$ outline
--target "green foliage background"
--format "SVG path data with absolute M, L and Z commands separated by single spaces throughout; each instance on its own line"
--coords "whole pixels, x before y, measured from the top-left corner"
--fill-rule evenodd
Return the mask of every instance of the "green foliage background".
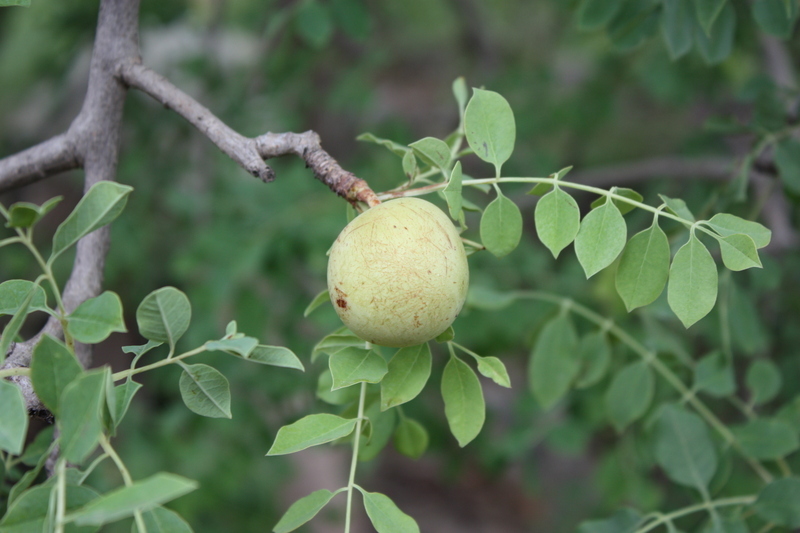
M 167 2 L 143 0 L 141 38 L 144 62 L 197 98 L 236 130 L 252 137 L 262 132 L 316 129 L 329 153 L 379 191 L 393 187 L 404 179 L 398 160 L 385 149 L 354 140 L 364 130 L 404 143 L 451 132 L 459 118 L 449 89 L 456 76 L 505 95 L 516 113 L 517 147 L 503 174 L 544 176 L 569 164 L 580 170 L 658 156 L 724 156 L 734 162 L 748 150 L 754 134 L 707 128 L 709 118 L 735 116 L 769 130 L 775 98 L 766 81 L 758 33 L 745 2 L 731 2 L 739 20 L 731 55 L 712 66 L 695 50 L 673 63 L 658 32 L 631 48 L 615 39 L 612 31 L 582 29 L 577 2 L 414 0 L 370 4 L 359 0 L 280 2 L 254 0 Z M 267 186 L 251 178 L 177 116 L 134 91 L 127 101 L 119 181 L 136 187 L 122 216 L 114 225 L 105 287 L 120 293 L 133 332 L 135 303 L 156 287 L 174 285 L 187 293 L 193 305 L 193 323 L 183 342 L 189 347 L 222 334 L 227 321 L 236 319 L 242 332 L 294 350 L 310 369 L 305 375 L 214 359 L 232 382 L 234 421 L 199 418 L 184 407 L 177 392 L 178 368 L 149 373 L 116 442 L 136 479 L 164 469 L 198 480 L 202 487 L 173 505 L 199 531 L 253 531 L 271 528 L 291 500 L 285 490 L 295 479 L 297 463 L 264 456 L 279 427 L 314 409 L 317 368 L 307 364 L 312 345 L 339 322 L 329 307 L 302 319 L 303 308 L 325 285 L 326 250 L 346 222 L 345 206 L 294 159 L 273 160 L 279 180 Z M 362 470 L 423 526 L 438 531 L 481 524 L 488 531 L 573 531 L 578 523 L 628 504 L 644 510 L 677 508 L 693 502 L 686 491 L 668 483 L 643 455 L 649 434 L 637 424 L 618 435 L 607 425 L 602 386 L 578 391 L 551 412 L 539 409 L 521 377 L 538 330 L 557 307 L 523 300 L 494 313 L 468 308 L 455 324 L 458 342 L 481 354 L 501 357 L 512 370 L 512 392 L 495 389 L 487 396 L 488 424 L 475 442 L 461 452 L 447 430 L 439 399 L 429 390 L 407 409 L 431 432 L 431 449 L 420 465 L 390 453 Z M 745 371 L 754 359 L 771 359 L 785 378 L 770 408 L 798 397 L 799 292 L 800 264 L 796 246 L 766 254 L 763 268 L 723 278 L 720 301 L 710 315 L 687 332 L 668 310 L 665 294 L 654 304 L 628 315 L 614 288 L 613 268 L 587 281 L 571 250 L 554 259 L 533 233 L 533 203 L 523 186 L 503 188 L 520 204 L 526 222 L 522 245 L 502 261 L 484 252 L 471 256 L 471 286 L 547 290 L 571 297 L 614 319 L 649 347 L 676 360 L 698 357 L 720 346 L 728 327 L 740 385 L 746 392 Z M 33 8 L 0 8 L 0 155 L 14 153 L 66 128 L 82 102 L 98 2 L 33 1 Z M 676 180 L 667 176 L 633 185 L 653 205 L 657 193 L 683 198 L 697 215 L 725 210 L 748 218 L 755 202 L 738 202 L 724 183 L 698 179 Z M 79 197 L 81 176 L 74 172 L 1 197 L 5 206 L 20 199 L 39 203 L 59 193 L 68 197 L 42 224 L 42 244 Z M 99 348 L 96 362 L 128 366 L 117 346 L 140 343 L 137 336 L 117 334 Z M 29 278 L 34 265 L 4 249 L 0 279 Z M 111 465 L 105 463 L 92 481 L 100 489 L 119 484 Z M 709 401 L 724 420 L 736 421 L 738 414 L 726 402 Z M 726 491 L 753 491 L 747 476 L 729 480 Z M 628 221 L 632 232 L 646 228 L 650 218 L 635 211 Z M 617 346 L 611 376 L 633 360 Z M 665 227 L 674 251 L 684 240 L 675 227 Z M 471 175 L 488 171 L 474 159 L 463 171 Z M 794 57 L 800 57 L 800 41 L 785 42 Z M 443 372 L 444 356 L 434 362 L 434 380 Z M 788 194 L 797 228 L 796 190 Z M 576 195 L 584 213 L 593 198 Z M 477 235 L 478 219 L 468 214 L 469 229 Z M 419 506 L 419 494 L 429 495 L 427 507 Z

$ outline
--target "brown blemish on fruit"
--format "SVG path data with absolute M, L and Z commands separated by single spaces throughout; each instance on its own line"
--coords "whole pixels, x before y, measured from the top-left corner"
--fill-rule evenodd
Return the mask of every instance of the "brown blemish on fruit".
M 336 300 L 336 303 L 339 307 L 343 309 L 347 309 L 347 301 L 341 298 L 340 298 Z

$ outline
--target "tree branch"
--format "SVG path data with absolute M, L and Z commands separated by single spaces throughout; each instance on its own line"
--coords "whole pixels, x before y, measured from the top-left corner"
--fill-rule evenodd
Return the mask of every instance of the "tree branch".
M 31 184 L 42 179 L 61 172 L 78 168 L 82 165 L 81 158 L 74 141 L 67 132 L 56 136 L 37 145 L 16 154 L 0 159 L 0 193 L 19 187 Z
M 252 175 L 267 183 L 275 179 L 274 171 L 264 163 L 264 159 L 286 155 L 295 155 L 302 158 L 318 179 L 327 185 L 333 191 L 352 203 L 362 201 L 373 207 L 380 202 L 365 181 L 342 169 L 335 159 L 322 149 L 318 135 L 311 131 L 300 134 L 293 133 L 265 134 L 254 139 L 246 137 L 233 130 L 205 107 L 160 75 L 136 61 L 124 61 L 117 66 L 117 76 L 125 84 L 140 90 L 183 117 L 207 137 L 227 155 Z

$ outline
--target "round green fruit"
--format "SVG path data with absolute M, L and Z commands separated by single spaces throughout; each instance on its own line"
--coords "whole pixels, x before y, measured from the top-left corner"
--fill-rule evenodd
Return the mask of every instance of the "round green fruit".
M 436 337 L 450 326 L 463 306 L 468 288 L 468 263 L 463 245 L 456 229 L 448 217 L 437 206 L 417 198 L 401 198 L 388 201 L 368 210 L 351 221 L 342 231 L 331 248 L 327 275 L 330 298 L 339 317 L 352 332 L 371 343 L 391 347 L 401 347 L 417 345 Z

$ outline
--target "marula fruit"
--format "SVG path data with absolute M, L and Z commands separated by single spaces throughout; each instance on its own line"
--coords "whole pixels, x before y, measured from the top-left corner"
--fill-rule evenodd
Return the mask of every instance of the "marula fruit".
M 456 229 L 448 217 L 432 203 L 416 198 L 402 198 L 388 201 L 370 209 L 355 218 L 343 229 L 330 250 L 327 275 L 328 288 L 333 306 L 343 322 L 354 334 L 374 344 L 391 347 L 413 346 L 428 341 L 446 330 L 452 323 L 464 304 L 468 287 L 468 263 L 463 245 Z

